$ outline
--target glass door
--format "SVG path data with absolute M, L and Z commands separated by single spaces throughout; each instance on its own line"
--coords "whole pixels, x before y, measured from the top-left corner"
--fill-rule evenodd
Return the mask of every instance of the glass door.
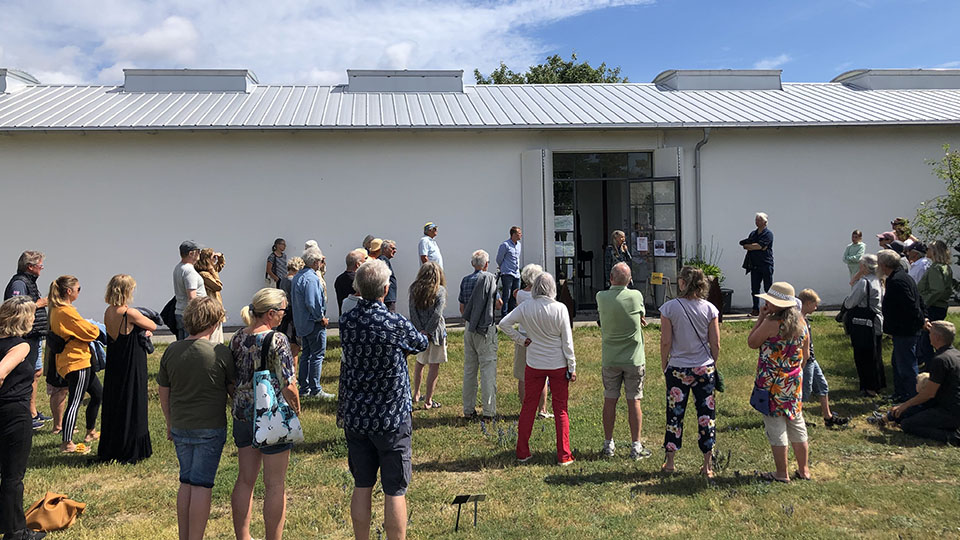
M 632 269 L 635 283 L 638 289 L 646 294 L 645 300 L 648 305 L 660 306 L 666 298 L 666 288 L 661 285 L 649 285 L 652 273 L 661 273 L 674 285 L 678 269 L 679 245 L 679 219 L 677 199 L 677 179 L 654 179 L 652 180 L 634 181 L 630 182 L 630 198 L 629 213 L 631 224 L 629 237 L 630 247 L 633 257 Z

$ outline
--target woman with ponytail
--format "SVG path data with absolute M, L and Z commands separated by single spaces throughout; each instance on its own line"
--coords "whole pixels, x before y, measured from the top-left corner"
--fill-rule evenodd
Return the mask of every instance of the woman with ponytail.
M 100 329 L 80 316 L 73 304 L 79 296 L 81 288 L 77 277 L 67 275 L 59 277 L 51 283 L 48 297 L 50 332 L 65 342 L 62 351 L 56 354 L 55 360 L 57 373 L 66 380 L 68 387 L 68 400 L 63 419 L 61 452 L 70 453 L 77 452 L 77 446 L 73 443 L 72 438 L 79 410 L 84 394 L 89 394 L 90 398 L 86 411 L 86 432 L 84 442 L 89 443 L 101 437 L 95 429 L 102 396 L 102 386 L 96 374 L 91 368 L 91 355 L 90 344 L 100 336 Z
M 104 300 L 108 305 L 103 316 L 107 334 L 107 359 L 103 383 L 103 412 L 101 422 L 102 437 L 97 454 L 100 460 L 132 464 L 149 457 L 152 453 L 147 414 L 148 395 L 147 390 L 147 352 L 138 336 L 142 331 L 149 337 L 158 326 L 135 308 L 130 307 L 136 285 L 135 279 L 125 274 L 119 274 L 112 277 L 107 286 Z
M 280 332 L 270 332 L 281 322 L 288 307 L 286 296 L 282 290 L 274 288 L 262 288 L 255 294 L 250 304 L 241 310 L 241 317 L 247 326 L 235 333 L 230 344 L 235 366 L 236 386 L 233 405 L 233 437 L 238 450 L 239 472 L 231 498 L 233 521 L 236 538 L 250 538 L 249 530 L 251 519 L 254 487 L 262 465 L 264 488 L 263 514 L 266 539 L 281 539 L 285 520 L 285 478 L 292 444 L 253 447 L 254 402 L 253 375 L 260 363 L 262 347 L 268 347 L 267 366 L 276 376 L 272 379 L 275 393 L 282 394 L 295 413 L 300 414 L 300 404 L 293 358 L 287 336 Z

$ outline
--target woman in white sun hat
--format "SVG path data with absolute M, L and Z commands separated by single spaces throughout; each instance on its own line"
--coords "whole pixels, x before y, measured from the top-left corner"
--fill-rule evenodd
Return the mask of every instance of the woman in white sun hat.
M 761 478 L 769 481 L 788 482 L 790 477 L 787 471 L 788 450 L 787 443 L 792 444 L 797 464 L 796 479 L 809 479 L 807 431 L 802 413 L 802 365 L 809 356 L 809 335 L 800 311 L 793 286 L 785 282 L 772 283 L 769 292 L 755 295 L 765 301 L 754 327 L 748 337 L 748 345 L 754 349 L 759 349 L 758 365 L 751 405 L 764 414 L 764 425 L 776 466 L 776 472 L 762 474 Z

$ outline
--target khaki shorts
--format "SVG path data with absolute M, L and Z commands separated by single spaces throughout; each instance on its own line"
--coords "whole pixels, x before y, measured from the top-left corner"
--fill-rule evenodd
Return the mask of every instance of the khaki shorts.
M 526 365 L 526 347 L 515 343 L 515 353 L 513 367 L 513 377 L 522 382 L 525 380 L 524 376 Z
M 792 420 L 784 416 L 775 416 L 763 415 L 765 431 L 770 445 L 774 447 L 785 446 L 789 443 L 800 443 L 807 442 L 807 432 L 804 419 L 802 413 L 798 413 Z
M 439 364 L 447 362 L 447 356 L 446 343 L 439 345 L 435 345 L 430 343 L 425 351 L 416 355 L 416 362 L 423 365 L 435 364 Z
M 619 399 L 621 386 L 623 387 L 623 392 L 627 400 L 643 399 L 643 385 L 645 373 L 645 366 L 612 366 L 610 367 L 602 367 L 602 376 L 604 391 L 604 398 L 609 399 Z

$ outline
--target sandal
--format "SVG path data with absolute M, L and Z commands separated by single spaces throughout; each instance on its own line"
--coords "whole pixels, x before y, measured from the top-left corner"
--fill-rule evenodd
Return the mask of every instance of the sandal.
M 84 438 L 84 442 L 88 443 L 94 441 L 99 440 L 100 436 L 100 432 L 95 431 L 91 433 L 88 433 Z
M 91 447 L 82 443 L 77 444 L 73 450 L 60 450 L 64 454 L 71 454 L 86 455 L 91 453 L 92 449 Z
M 785 479 L 778 478 L 775 473 L 771 472 L 761 473 L 755 472 L 755 477 L 763 481 L 770 482 L 789 483 L 789 478 Z
M 795 470 L 794 473 L 793 478 L 797 480 L 810 481 L 812 480 L 812 476 L 802 476 L 799 470 Z
M 431 401 L 424 404 L 424 409 L 427 410 L 431 409 L 440 408 L 441 407 L 441 403 L 434 400 L 431 400 Z

